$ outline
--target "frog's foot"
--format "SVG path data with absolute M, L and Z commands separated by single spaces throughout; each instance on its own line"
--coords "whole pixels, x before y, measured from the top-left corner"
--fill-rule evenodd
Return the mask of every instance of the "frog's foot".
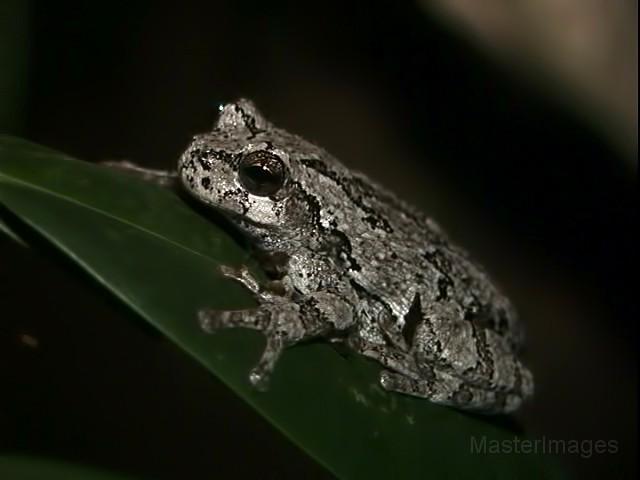
M 263 390 L 267 388 L 269 379 L 280 356 L 285 348 L 298 342 L 305 337 L 306 331 L 299 317 L 299 309 L 296 304 L 283 302 L 274 304 L 267 304 L 251 309 L 226 311 L 220 310 L 203 310 L 198 313 L 199 323 L 204 331 L 211 333 L 223 328 L 247 328 L 261 331 L 266 336 L 266 345 L 260 360 L 250 373 L 249 380 L 256 388 Z
M 410 348 L 406 340 L 403 335 L 402 330 L 397 327 L 389 316 L 383 316 L 379 321 L 379 325 L 387 341 L 397 349 L 403 352 L 409 352 Z
M 130 173 L 141 179 L 154 183 L 161 186 L 173 188 L 177 186 L 178 182 L 178 174 L 174 171 L 170 171 L 150 169 L 139 166 L 129 161 L 123 160 L 111 160 L 100 162 L 100 164 L 114 169 Z
M 433 379 L 419 379 L 411 378 L 399 373 L 388 371 L 381 372 L 380 383 L 384 389 L 427 399 L 434 403 L 477 412 L 491 414 L 504 414 L 512 412 L 520 406 L 522 399 L 519 395 L 502 391 L 482 389 L 468 384 L 455 377 L 439 371 L 435 369 Z
M 346 339 L 346 343 L 351 349 L 360 354 L 376 361 L 385 367 L 397 372 L 401 372 L 405 377 L 418 379 L 422 377 L 421 373 L 416 363 L 414 358 L 411 354 L 384 344 L 371 343 L 365 340 L 356 332 Z

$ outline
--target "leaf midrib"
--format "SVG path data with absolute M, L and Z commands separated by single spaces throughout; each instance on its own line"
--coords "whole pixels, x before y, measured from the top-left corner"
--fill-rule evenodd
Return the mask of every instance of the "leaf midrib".
M 213 264 L 218 265 L 219 263 L 212 258 L 196 250 L 194 250 L 182 244 L 172 240 L 144 227 L 118 216 L 77 200 L 73 198 L 38 186 L 20 179 L 0 173 L 0 182 L 4 181 L 35 190 L 70 203 L 76 206 L 104 216 L 110 219 L 114 220 L 162 241 L 166 242 L 193 255 L 200 257 Z

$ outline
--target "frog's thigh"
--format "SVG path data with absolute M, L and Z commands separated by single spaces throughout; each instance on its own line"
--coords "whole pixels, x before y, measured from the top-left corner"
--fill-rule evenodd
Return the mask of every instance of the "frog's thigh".
M 484 340 L 478 344 L 479 356 L 478 365 L 475 370 L 460 373 L 461 378 L 477 385 L 516 394 L 524 398 L 533 394 L 533 378 L 531 372 L 519 361 L 510 348 L 508 339 L 502 337 L 492 330 L 483 329 L 478 331 L 478 337 L 483 336 Z
M 443 370 L 460 378 L 467 383 L 472 384 L 487 390 L 496 390 L 508 392 L 523 396 L 529 395 L 532 390 L 531 374 L 514 356 L 506 339 L 491 330 L 474 326 L 471 322 L 447 317 L 427 316 L 424 322 L 417 327 L 414 339 L 414 352 L 419 366 L 436 364 Z
M 382 371 L 380 379 L 381 385 L 387 390 L 427 399 L 434 403 L 462 409 L 488 413 L 508 413 L 517 409 L 521 403 L 521 397 L 517 395 L 483 389 L 468 384 L 455 377 L 436 369 L 433 378 L 427 379 L 413 379 L 398 373 L 387 371 Z

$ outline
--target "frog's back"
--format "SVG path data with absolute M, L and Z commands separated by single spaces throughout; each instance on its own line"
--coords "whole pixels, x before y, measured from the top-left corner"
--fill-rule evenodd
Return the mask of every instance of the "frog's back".
M 325 151 L 296 136 L 281 132 L 283 137 L 287 137 L 294 162 L 298 166 L 297 179 L 303 190 L 302 200 L 294 204 L 309 203 L 309 197 L 314 197 L 309 209 L 317 211 L 312 217 L 317 228 L 334 244 L 339 245 L 338 254 L 353 287 L 382 303 L 398 318 L 405 316 L 413 305 L 417 293 L 423 306 L 440 303 L 454 304 L 461 317 L 493 330 L 502 335 L 512 337 L 514 345 L 519 343 L 520 334 L 515 313 L 509 302 L 492 283 L 482 268 L 470 260 L 465 252 L 451 243 L 438 225 L 427 216 L 363 174 L 351 170 Z
M 407 315 L 418 293 L 423 308 L 439 304 L 453 304 L 460 313 L 460 317 L 484 328 L 488 328 L 509 339 L 516 346 L 521 343 L 522 336 L 516 314 L 510 302 L 498 289 L 481 266 L 471 260 L 464 250 L 451 243 L 440 227 L 428 216 L 402 201 L 392 193 L 360 174 L 353 174 L 353 181 L 363 193 L 361 201 L 371 217 L 365 221 L 369 228 L 362 226 L 362 234 L 354 236 L 353 254 L 363 258 L 359 270 L 351 272 L 355 282 L 361 282 L 383 301 L 388 300 L 389 306 L 396 315 Z

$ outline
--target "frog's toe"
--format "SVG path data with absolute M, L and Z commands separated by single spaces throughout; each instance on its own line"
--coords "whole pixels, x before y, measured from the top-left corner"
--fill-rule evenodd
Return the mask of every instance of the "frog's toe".
M 257 367 L 250 372 L 249 376 L 249 380 L 253 387 L 260 391 L 267 391 L 269 384 L 270 376 L 268 373 Z
M 255 295 L 259 294 L 261 290 L 259 283 L 245 264 L 238 267 L 227 265 L 220 265 L 218 268 L 219 272 L 226 278 L 236 281 L 242 285 Z
M 208 333 L 213 333 L 223 327 L 223 316 L 224 312 L 215 310 L 203 310 L 198 312 L 198 322 L 202 330 Z
M 251 309 L 227 310 L 206 309 L 198 311 L 198 321 L 202 330 L 208 333 L 213 333 L 217 330 L 225 328 L 246 328 L 264 331 L 269 323 L 270 315 L 262 309 L 257 308 Z

